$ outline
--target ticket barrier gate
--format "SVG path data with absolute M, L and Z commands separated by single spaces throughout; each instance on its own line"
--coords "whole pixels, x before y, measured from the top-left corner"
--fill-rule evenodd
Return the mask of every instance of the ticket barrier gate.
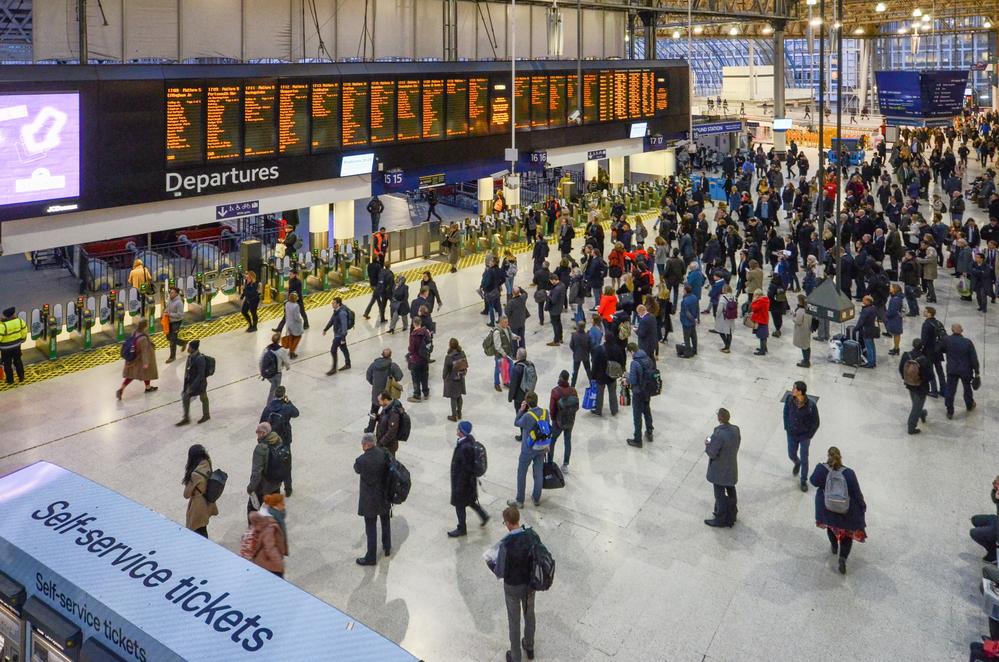
M 302 294 L 303 297 L 307 295 L 309 290 L 309 277 L 316 269 L 316 265 L 314 260 L 313 251 L 303 253 L 299 253 L 299 257 L 297 266 L 299 278 L 301 280 Z
M 25 622 L 22 611 L 26 597 L 25 587 L 0 571 L 0 662 L 23 662 L 25 658 L 23 648 L 26 629 Z
M 32 596 L 25 604 L 23 611 L 27 625 L 27 648 L 25 659 L 34 662 L 79 662 L 82 633 L 80 629 L 44 603 L 36 596 Z
M 53 307 L 48 304 L 44 304 L 41 309 L 33 309 L 31 315 L 31 321 L 29 325 L 29 333 L 31 338 L 35 343 L 36 348 L 40 351 L 50 360 L 56 360 L 57 337 L 62 328 L 64 322 L 62 304 L 57 304 Z
M 88 638 L 83 644 L 81 649 L 79 658 L 80 662 L 124 662 L 124 658 L 120 657 L 111 651 L 102 644 L 93 638 Z

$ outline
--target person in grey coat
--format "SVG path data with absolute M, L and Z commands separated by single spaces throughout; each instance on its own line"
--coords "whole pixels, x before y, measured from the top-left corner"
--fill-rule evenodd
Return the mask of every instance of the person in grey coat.
M 447 353 L 444 360 L 442 377 L 443 381 L 443 397 L 450 399 L 451 414 L 447 419 L 456 423 L 461 417 L 463 401 L 463 397 L 466 393 L 466 387 L 465 380 L 468 368 L 467 357 L 456 338 L 450 338 Z
M 566 303 L 566 287 L 557 276 L 553 274 L 550 280 L 551 286 L 548 292 L 548 298 L 546 308 L 549 314 L 553 331 L 553 340 L 547 344 L 550 346 L 558 346 L 562 344 L 563 340 L 563 333 L 562 314 L 564 311 Z
M 358 515 L 364 518 L 367 543 L 366 556 L 355 559 L 358 565 L 367 566 L 376 564 L 377 520 L 381 521 L 383 551 L 386 557 L 391 553 L 390 505 L 386 493 L 386 482 L 388 471 L 389 454 L 385 449 L 376 447 L 374 434 L 366 433 L 362 435 L 361 445 L 364 452 L 355 460 L 354 469 L 359 476 L 359 496 Z
M 736 485 L 738 478 L 737 456 L 741 441 L 741 434 L 738 426 L 730 424 L 730 412 L 722 407 L 717 413 L 717 419 L 719 424 L 705 441 L 705 452 L 709 459 L 706 477 L 708 481 L 713 484 L 715 500 L 714 518 L 705 520 L 706 525 L 713 527 L 731 527 L 736 523 L 737 509 Z
M 390 376 L 397 382 L 401 382 L 403 378 L 403 373 L 400 367 L 392 359 L 392 352 L 391 348 L 385 348 L 379 357 L 370 364 L 366 372 L 366 380 L 371 386 L 371 408 L 369 414 L 369 422 L 364 432 L 374 432 L 376 424 L 376 415 L 380 407 L 379 396 L 382 392 L 387 390 L 388 380 Z
M 508 300 L 505 307 L 504 314 L 508 319 L 510 331 L 517 337 L 518 343 L 517 347 L 526 347 L 525 342 L 525 337 L 526 321 L 530 314 L 527 307 L 527 298 L 521 287 L 514 287 L 512 295 Z

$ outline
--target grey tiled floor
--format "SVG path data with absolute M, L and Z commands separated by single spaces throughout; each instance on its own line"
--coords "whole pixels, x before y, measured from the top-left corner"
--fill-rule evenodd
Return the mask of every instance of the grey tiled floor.
M 949 277 L 938 287 L 944 322 L 961 321 L 980 351 L 984 381 L 976 411 L 945 420 L 942 400 L 929 401 L 930 419 L 918 437 L 905 435 L 908 398 L 880 340 L 881 364 L 872 372 L 827 363 L 819 346 L 811 370 L 798 369 L 790 335 L 771 341 L 772 355 L 754 358 L 752 337 L 738 331 L 731 356 L 718 353 L 719 339 L 702 329 L 700 356 L 687 362 L 664 350 L 665 392 L 654 401 L 657 441 L 640 450 L 625 446 L 631 423 L 628 409 L 615 419 L 584 416 L 577 425 L 568 486 L 525 510 L 526 522 L 538 529 L 559 563 L 553 590 L 538 596 L 538 660 L 639 660 L 761 662 L 776 660 L 966 660 L 967 643 L 987 631 L 977 588 L 981 550 L 967 538 L 968 515 L 992 510 L 987 487 L 997 471 L 997 377 L 990 356 L 999 336 L 991 311 L 987 320 L 956 297 Z M 471 512 L 469 537 L 455 541 L 444 535 L 454 524 L 448 477 L 454 429 L 441 389 L 440 361 L 431 367 L 431 402 L 410 406 L 415 432 L 399 453 L 414 477 L 410 501 L 395 510 L 393 556 L 368 569 L 353 564 L 363 547 L 363 525 L 356 515 L 357 479 L 352 470 L 369 401 L 363 370 L 384 345 L 402 358 L 405 336 L 377 335 L 382 328 L 359 317 L 350 338 L 354 369 L 328 378 L 328 339 L 320 335 L 325 316 L 317 311 L 285 383 L 303 416 L 295 422 L 295 494 L 289 501 L 290 554 L 286 578 L 366 623 L 426 660 L 502 660 L 507 644 L 502 588 L 482 564 L 481 553 L 503 533 L 498 512 L 513 494 L 518 447 L 512 436 L 512 407 L 491 387 L 491 363 L 478 348 L 485 331 L 476 294 L 478 272 L 440 278 L 444 307 L 436 316 L 441 349 L 451 335 L 460 339 L 472 360 L 464 413 L 491 454 L 481 500 L 494 519 L 482 529 Z M 211 381 L 212 422 L 177 429 L 182 364 L 161 365 L 160 392 L 147 396 L 134 384 L 120 403 L 113 400 L 121 365 L 109 365 L 9 392 L 1 397 L 0 473 L 43 458 L 95 479 L 180 522 L 186 510 L 180 483 L 187 446 L 203 442 L 231 480 L 209 532 L 213 540 L 235 551 L 245 523 L 242 490 L 249 473 L 254 428 L 268 390 L 255 375 L 255 361 L 268 333 L 222 335 L 206 340 L 202 349 L 218 358 L 218 372 Z M 814 527 L 814 492 L 799 493 L 787 459 L 778 398 L 794 379 L 804 379 L 819 397 L 823 424 L 813 444 L 813 462 L 835 443 L 859 476 L 868 504 L 868 543 L 855 546 L 846 577 L 838 575 L 823 532 Z M 740 521 L 732 531 L 704 527 L 712 506 L 702 445 L 717 406 L 729 407 L 744 436 L 740 459 Z M 531 322 L 528 344 L 545 392 L 568 362 L 568 348 L 546 348 L 550 330 Z M 907 318 L 905 343 L 919 328 Z

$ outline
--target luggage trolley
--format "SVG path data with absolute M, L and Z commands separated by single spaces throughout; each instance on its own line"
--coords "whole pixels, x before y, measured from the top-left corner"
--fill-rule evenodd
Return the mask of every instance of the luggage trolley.
M 0 662 L 22 662 L 25 628 L 25 623 L 21 610 L 24 605 L 26 594 L 25 587 L 0 571 Z

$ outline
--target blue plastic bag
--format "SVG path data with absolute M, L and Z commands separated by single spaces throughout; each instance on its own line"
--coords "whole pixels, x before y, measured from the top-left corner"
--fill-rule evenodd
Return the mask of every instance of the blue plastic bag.
M 582 405 L 583 410 L 594 410 L 596 406 L 597 394 L 597 387 L 595 383 L 591 382 L 589 386 L 585 390 Z

